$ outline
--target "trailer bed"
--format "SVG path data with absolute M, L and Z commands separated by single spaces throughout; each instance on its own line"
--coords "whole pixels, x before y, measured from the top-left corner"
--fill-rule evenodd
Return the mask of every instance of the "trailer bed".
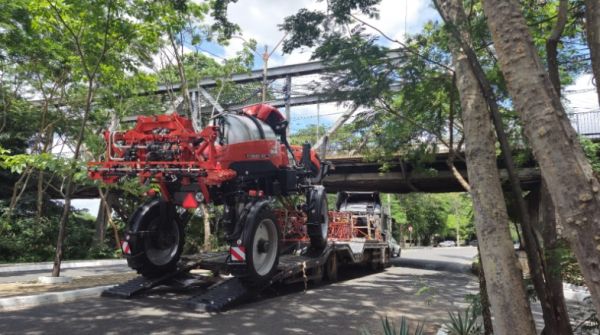
M 206 289 L 205 291 L 186 300 L 185 304 L 190 308 L 197 311 L 220 312 L 239 304 L 257 295 L 272 284 L 283 282 L 307 281 L 323 275 L 321 270 L 333 252 L 342 260 L 344 264 L 358 264 L 365 261 L 365 257 L 375 250 L 384 255 L 388 244 L 380 241 L 330 241 L 323 251 L 317 253 L 300 244 L 297 248 L 293 248 L 291 252 L 279 256 L 278 272 L 268 281 L 259 286 L 249 286 L 242 279 L 235 277 L 222 277 L 218 275 L 227 273 L 227 264 L 228 252 L 203 253 L 184 257 L 176 270 L 159 277 L 150 279 L 140 276 L 106 290 L 101 295 L 105 297 L 112 297 L 129 299 L 143 294 L 158 286 L 164 286 L 176 288 L 189 287 Z M 195 269 L 203 269 L 213 271 L 214 276 L 199 275 L 189 272 Z

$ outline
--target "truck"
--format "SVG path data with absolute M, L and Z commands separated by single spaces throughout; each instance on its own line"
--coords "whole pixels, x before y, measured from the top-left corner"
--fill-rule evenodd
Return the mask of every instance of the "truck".
M 391 257 L 399 257 L 401 252 L 400 246 L 392 236 L 392 227 L 394 221 L 390 214 L 389 209 L 383 206 L 381 200 L 379 192 L 338 192 L 336 202 L 336 210 L 338 211 L 351 213 L 355 217 L 357 221 L 362 223 L 371 222 L 373 226 L 380 230 L 383 238 L 389 244 Z
M 208 309 L 220 309 L 252 292 L 256 293 L 275 282 L 314 279 L 325 276 L 331 280 L 336 278 L 338 265 L 345 262 L 370 264 L 375 268 L 383 268 L 389 258 L 389 249 L 382 236 L 380 228 L 354 220 L 350 213 L 328 210 L 326 191 L 320 183 L 330 167 L 308 144 L 300 146 L 290 145 L 287 139 L 287 121 L 277 109 L 265 104 L 255 104 L 239 110 L 218 114 L 207 127 L 201 128 L 190 119 L 174 113 L 154 116 L 138 116 L 132 129 L 104 131 L 106 150 L 103 160 L 88 163 L 89 178 L 109 183 L 117 183 L 123 179 L 134 178 L 149 186 L 148 200 L 131 215 L 122 243 L 122 249 L 129 266 L 140 274 L 139 278 L 114 288 L 107 295 L 132 296 L 186 273 L 195 268 L 202 268 L 232 275 L 232 279 L 222 282 L 209 292 L 219 297 L 200 298 L 200 301 L 223 301 L 227 303 L 210 303 Z M 184 229 L 193 211 L 203 203 L 223 206 L 222 224 L 228 248 L 226 252 L 205 255 L 191 259 L 181 259 L 185 239 Z

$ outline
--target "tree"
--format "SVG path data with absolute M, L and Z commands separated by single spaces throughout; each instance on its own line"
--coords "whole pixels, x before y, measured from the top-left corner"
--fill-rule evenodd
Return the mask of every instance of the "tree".
M 409 225 L 413 227 L 412 238 L 417 241 L 417 245 L 429 245 L 434 242 L 435 236 L 443 235 L 447 232 L 446 225 L 450 211 L 447 200 L 441 195 L 437 195 L 416 193 L 414 194 L 405 194 L 397 196 L 399 207 L 393 206 L 392 211 L 392 216 L 404 227 L 403 234 L 405 238 L 409 235 L 406 229 Z
M 546 57 L 549 77 L 559 97 L 561 94 L 561 87 L 560 74 L 558 60 L 558 45 L 566 25 L 568 17 L 568 0 L 560 0 L 558 10 L 556 23 L 552 30 L 550 35 L 547 40 L 546 45 Z
M 514 105 L 522 121 L 525 134 L 529 141 L 560 218 L 564 225 L 567 237 L 581 266 L 596 307 L 600 311 L 600 248 L 598 242 L 600 235 L 600 184 L 593 174 L 590 163 L 585 156 L 567 116 L 542 64 L 533 43 L 532 38 L 518 2 L 514 0 L 503 1 L 485 0 L 483 4 L 499 61 Z
M 452 49 L 457 86 L 460 96 L 465 136 L 465 148 L 469 180 L 475 213 L 475 222 L 485 277 L 494 319 L 494 331 L 499 334 L 505 334 L 517 329 L 524 334 L 532 334 L 536 333 L 524 286 L 521 279 L 522 275 L 516 265 L 516 260 L 508 227 L 508 217 L 495 158 L 495 142 L 488 110 L 488 104 L 479 85 L 479 81 L 466 54 L 457 46 Z M 440 1 L 440 12 L 447 17 L 457 17 L 462 11 L 462 3 L 455 1 Z M 459 14 L 452 15 L 451 11 Z
M 600 2 L 593 0 L 585 0 L 586 10 L 586 29 L 588 44 L 589 45 L 593 74 L 596 81 L 595 84 L 599 101 L 600 103 L 600 26 Z M 598 307 L 597 303 L 596 307 Z
M 94 96 L 103 77 L 107 79 L 117 72 L 123 72 L 132 62 L 138 54 L 133 49 L 137 44 L 132 41 L 139 37 L 136 30 L 137 26 L 128 15 L 125 4 L 117 0 L 91 1 L 53 1 L 41 2 L 33 1 L 27 4 L 32 18 L 32 26 L 36 34 L 45 41 L 50 37 L 54 37 L 53 41 L 48 41 L 50 49 L 55 44 L 61 47 L 62 53 L 56 54 L 56 60 L 68 69 L 72 86 L 68 88 L 71 95 L 67 100 L 68 110 L 74 114 L 78 126 L 74 129 L 72 155 L 61 192 L 64 196 L 65 204 L 60 220 L 56 251 L 52 276 L 60 276 L 60 266 L 63 256 L 63 246 L 66 235 L 66 226 L 71 210 L 71 200 L 77 176 L 82 174 L 81 159 L 88 122 L 92 113 Z
M 516 205 L 517 220 L 521 223 L 524 240 L 524 245 L 531 272 L 531 277 L 537 295 L 541 302 L 545 324 L 545 333 L 557 332 L 563 334 L 572 333 L 568 322 L 562 322 L 565 327 L 560 329 L 561 320 L 568 320 L 564 299 L 556 299 L 548 282 L 549 272 L 544 263 L 544 253 L 541 244 L 538 240 L 527 207 L 516 171 L 509 142 L 504 130 L 504 125 L 500 116 L 500 111 L 494 91 L 486 76 L 484 71 L 471 45 L 471 39 L 467 23 L 467 17 L 460 3 L 448 1 L 435 1 L 440 13 L 449 26 L 450 31 L 460 47 L 464 52 L 469 62 L 470 68 L 476 78 L 482 94 L 485 99 L 491 114 L 506 168 L 508 173 L 512 191 L 512 197 Z M 562 306 L 562 308 L 554 309 L 550 306 Z M 554 312 L 563 312 L 558 315 Z M 552 35 L 558 35 L 555 31 Z

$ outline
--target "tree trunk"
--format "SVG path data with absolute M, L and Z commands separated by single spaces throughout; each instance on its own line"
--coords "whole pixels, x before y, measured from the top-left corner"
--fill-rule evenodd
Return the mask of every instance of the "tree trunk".
M 573 333 L 564 297 L 561 270 L 561 263 L 559 251 L 559 245 L 557 237 L 555 209 L 552 203 L 545 184 L 542 182 L 541 190 L 535 190 L 530 193 L 532 196 L 532 216 L 538 224 L 538 230 L 543 238 L 547 271 L 546 281 L 551 293 L 550 299 L 550 306 L 555 316 L 557 322 L 556 327 L 552 332 L 562 335 L 568 335 Z M 543 335 L 548 332 L 542 332 Z
M 485 0 L 484 9 L 504 76 L 516 110 L 523 122 L 524 131 L 542 171 L 560 218 L 565 224 L 566 235 L 578 259 L 596 307 L 600 311 L 600 198 L 598 194 L 600 185 L 594 176 L 589 162 L 585 156 L 567 116 L 543 67 L 520 9 L 520 4 L 515 0 Z
M 63 257 L 63 246 L 66 235 L 67 224 L 70 212 L 70 208 L 73 191 L 73 182 L 74 172 L 66 177 L 65 198 L 64 196 L 65 204 L 59 222 L 59 230 L 56 247 L 53 267 L 52 276 L 56 277 L 60 276 L 60 268 Z M 91 110 L 91 106 L 93 95 L 94 77 L 91 77 L 88 82 L 87 94 L 85 107 L 81 122 L 76 145 L 73 156 L 71 160 L 71 168 L 75 169 L 78 158 L 79 159 L 84 137 L 86 124 Z
M 588 44 L 590 51 L 592 69 L 595 80 L 595 84 L 598 96 L 599 104 L 600 102 L 600 3 L 596 0 L 585 0 L 586 8 L 586 29 Z M 598 306 L 596 303 L 596 307 L 598 310 Z
M 32 168 L 26 168 L 22 173 L 18 180 L 14 184 L 11 198 L 8 211 L 8 216 L 11 217 L 13 212 L 17 205 L 21 197 L 28 185 L 29 180 L 32 173 Z
M 108 203 L 108 198 L 110 194 L 110 190 L 103 191 L 102 188 L 98 187 L 98 191 L 100 196 L 100 205 L 98 210 L 98 214 L 95 223 L 95 234 L 94 243 L 97 245 L 102 245 L 104 242 L 106 231 L 107 224 L 111 214 L 112 210 Z
M 519 221 L 521 225 L 525 243 L 521 245 L 526 251 L 532 281 L 537 295 L 542 303 L 543 315 L 548 335 L 552 334 L 551 330 L 555 328 L 557 321 L 551 308 L 547 307 L 552 303 L 549 299 L 551 295 L 545 281 L 546 273 L 544 264 L 543 251 L 536 236 L 531 222 L 514 162 L 510 145 L 506 134 L 495 94 L 475 53 L 471 46 L 471 39 L 466 15 L 460 1 L 439 1 L 442 16 L 449 25 L 450 30 L 468 58 L 470 68 L 477 80 L 481 93 L 489 107 L 509 178 L 513 197 L 515 202 Z
M 480 266 L 478 273 L 480 293 L 480 300 L 482 311 L 481 310 L 484 328 L 484 334 L 489 335 L 493 334 L 493 328 L 490 308 L 489 297 L 487 289 L 481 256 L 480 250 L 478 245 L 478 257 Z
M 509 334 L 517 330 L 522 334 L 536 334 L 532 316 L 522 279 L 522 275 L 518 268 L 508 226 L 508 217 L 501 187 L 499 174 L 496 164 L 495 143 L 486 102 L 480 90 L 478 82 L 465 55 L 454 48 L 452 52 L 463 115 L 466 156 L 469 180 L 474 209 L 476 229 L 480 247 L 484 272 L 494 319 L 493 326 L 496 334 Z
M 107 223 L 112 227 L 115 243 L 115 250 L 119 250 L 121 246 L 121 242 L 118 228 L 113 219 L 113 209 L 114 205 L 118 200 L 114 192 L 107 191 L 106 198 L 106 209 Z
M 449 106 L 449 144 L 448 148 L 449 152 L 448 157 L 446 163 L 453 175 L 466 192 L 470 192 L 471 188 L 467 181 L 464 177 L 456 168 L 454 164 L 454 159 L 456 155 L 454 144 L 454 120 L 455 92 L 453 89 L 450 93 Z M 454 73 L 452 81 L 454 86 L 456 86 L 456 77 Z M 459 140 L 459 147 L 461 143 Z
M 36 205 L 36 222 L 40 222 L 39 221 L 43 215 L 44 192 L 44 179 L 45 175 L 43 169 L 38 172 L 37 186 Z
M 66 189 L 65 197 L 65 201 L 62 213 L 59 222 L 59 230 L 58 234 L 54 260 L 53 264 L 52 275 L 54 277 L 59 277 L 61 269 L 61 263 L 63 259 L 63 246 L 66 235 L 68 218 L 69 216 L 71 203 L 72 185 L 72 176 L 68 176 L 65 189 Z
M 181 84 L 181 91 L 184 103 L 184 107 L 186 111 L 186 115 L 191 118 L 193 113 L 191 101 L 189 92 L 187 78 L 186 80 L 185 70 L 182 57 L 184 56 L 179 54 L 178 47 L 175 41 L 174 37 L 170 32 L 169 37 L 173 49 L 179 76 Z
M 202 203 L 200 206 L 203 214 L 204 232 L 204 239 L 203 250 L 208 252 L 212 250 L 211 239 L 210 218 L 210 214 L 208 210 L 208 206 L 206 204 Z
M 546 54 L 549 77 L 558 96 L 561 97 L 561 86 L 558 59 L 558 44 L 559 42 L 567 22 L 568 14 L 568 0 L 560 0 L 557 17 L 557 21 L 546 43 Z

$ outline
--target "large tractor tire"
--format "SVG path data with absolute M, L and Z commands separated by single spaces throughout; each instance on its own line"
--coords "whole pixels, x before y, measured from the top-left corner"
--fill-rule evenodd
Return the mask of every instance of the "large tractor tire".
M 279 245 L 280 234 L 276 219 L 273 213 L 268 206 L 257 204 L 257 208 L 249 214 L 244 225 L 242 237 L 242 243 L 245 248 L 246 260 L 247 267 L 245 273 L 240 277 L 245 282 L 252 285 L 259 285 L 271 279 L 277 270 L 279 261 L 280 243 Z
M 307 208 L 308 212 L 307 214 L 308 218 L 307 223 L 307 233 L 310 239 L 311 247 L 315 250 L 319 251 L 324 249 L 327 245 L 327 241 L 329 222 L 327 195 L 323 186 L 319 185 L 315 186 L 307 192 Z
M 130 253 L 127 257 L 128 265 L 142 275 L 149 278 L 156 277 L 175 270 L 183 249 L 185 239 L 184 234 L 184 225 L 188 217 L 187 213 L 180 215 L 173 204 L 159 199 L 153 199 L 139 208 L 131 218 L 125 240 L 129 243 Z

